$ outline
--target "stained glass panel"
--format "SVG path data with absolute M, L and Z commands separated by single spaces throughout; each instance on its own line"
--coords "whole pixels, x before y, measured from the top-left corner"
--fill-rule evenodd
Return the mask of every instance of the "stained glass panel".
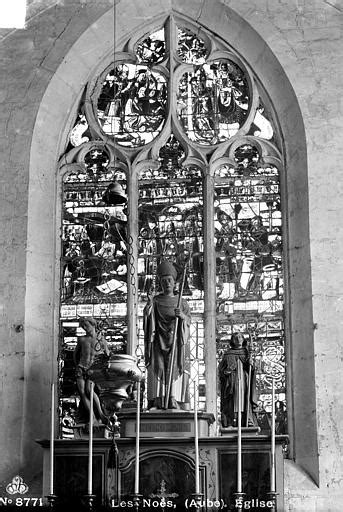
M 199 366 L 203 360 L 203 329 L 202 320 L 203 306 L 203 232 L 202 183 L 202 175 L 200 170 L 192 166 L 183 168 L 180 162 L 184 155 L 183 149 L 176 139 L 172 136 L 160 152 L 160 168 L 156 170 L 148 169 L 141 172 L 139 183 L 139 234 L 138 279 L 139 309 L 141 313 L 147 300 L 148 294 L 160 292 L 159 284 L 156 278 L 156 268 L 162 259 L 167 259 L 173 262 L 180 275 L 186 264 L 186 277 L 183 294 L 190 306 L 192 313 L 191 346 L 191 378 L 195 378 Z M 204 378 L 202 374 L 200 380 L 204 385 Z M 143 338 L 140 343 L 143 347 Z
M 178 28 L 178 44 L 177 53 L 183 62 L 191 64 L 204 64 L 208 51 L 203 40 L 198 36 L 188 29 L 182 28 Z
M 163 29 L 151 34 L 140 43 L 137 45 L 136 50 L 137 59 L 139 63 L 144 63 L 155 64 L 160 62 L 164 59 L 165 55 L 165 42 L 164 29 Z
M 259 419 L 271 409 L 271 378 L 275 376 L 277 400 L 285 407 L 285 393 L 286 389 L 285 376 L 283 285 L 282 242 L 279 173 L 277 167 L 261 165 L 258 150 L 249 144 L 238 148 L 235 153 L 235 166 L 224 165 L 218 170 L 215 177 L 215 241 L 216 263 L 217 319 L 217 346 L 219 360 L 225 351 L 229 349 L 232 333 L 242 332 L 256 372 L 256 384 L 259 397 L 257 415 Z
M 191 381 L 197 383 L 198 387 L 198 408 L 201 410 L 206 410 L 206 380 L 205 369 L 206 371 L 204 348 L 204 328 L 202 315 L 192 313 L 192 322 L 190 332 L 190 371 Z M 194 407 L 194 387 L 190 386 L 190 397 L 191 407 Z
M 160 153 L 161 166 L 157 171 L 149 170 L 141 172 L 139 191 L 139 257 L 138 268 L 140 279 L 140 291 L 142 296 L 146 297 L 151 287 L 157 292 L 157 284 L 154 280 L 156 266 L 163 257 L 175 262 L 176 267 L 183 268 L 184 263 L 187 259 L 187 276 L 183 293 L 195 300 L 203 298 L 202 256 L 203 252 L 202 217 L 202 178 L 201 171 L 194 167 L 181 168 L 181 166 L 175 166 L 174 162 L 178 160 L 178 154 L 182 152 L 182 148 L 172 137 Z
M 177 113 L 183 127 L 189 139 L 203 145 L 210 145 L 219 143 L 229 139 L 238 131 L 246 119 L 250 104 L 250 94 L 248 84 L 243 72 L 233 61 L 218 60 L 192 69 L 182 76 L 179 84 L 177 96 Z
M 250 135 L 267 140 L 272 140 L 274 135 L 274 130 L 273 125 L 265 108 L 262 102 L 260 101 L 258 108 L 257 108 L 253 122 L 248 133 Z
M 136 65 L 128 63 L 118 65 L 108 73 L 102 85 L 101 91 L 97 101 L 97 111 L 98 121 L 104 133 L 113 136 L 118 143 L 124 146 L 138 147 L 149 143 L 156 137 L 163 127 L 166 111 L 167 87 L 165 78 L 159 71 L 153 70 L 148 65 Z
M 79 113 L 74 127 L 73 128 L 70 133 L 70 143 L 75 147 L 79 146 L 84 143 L 90 140 L 91 135 L 88 129 L 88 123 L 85 115 Z
M 127 178 L 122 171 L 108 167 L 109 158 L 103 149 L 93 149 L 86 156 L 84 165 L 76 166 L 76 170 L 67 174 L 63 180 L 62 256 L 61 265 L 62 279 L 60 312 L 61 336 L 59 361 L 61 422 L 62 435 L 67 438 L 74 431 L 67 426 L 73 424 L 79 399 L 75 384 L 73 354 L 78 336 L 85 334 L 79 323 L 79 317 L 93 317 L 97 322 L 97 337 L 104 336 L 111 352 L 125 353 L 127 342 L 126 309 L 127 291 L 126 204 L 125 187 Z M 118 205 L 113 195 L 113 186 L 122 186 L 122 196 Z

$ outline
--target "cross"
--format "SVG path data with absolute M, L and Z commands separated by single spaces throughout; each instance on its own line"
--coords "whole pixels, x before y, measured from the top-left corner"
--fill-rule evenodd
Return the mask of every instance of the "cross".
M 156 494 L 154 493 L 153 493 L 148 496 L 153 498 L 156 497 L 161 499 L 161 501 L 160 505 L 163 509 L 166 505 L 166 498 L 175 498 L 179 496 L 179 494 L 175 493 L 166 494 L 166 484 L 165 480 L 161 480 L 160 485 L 160 489 L 158 489 Z

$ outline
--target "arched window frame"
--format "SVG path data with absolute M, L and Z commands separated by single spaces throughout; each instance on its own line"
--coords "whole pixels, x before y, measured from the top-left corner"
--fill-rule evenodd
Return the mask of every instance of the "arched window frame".
M 313 331 L 311 292 L 311 276 L 309 248 L 308 199 L 306 143 L 303 122 L 296 96 L 282 66 L 260 35 L 244 19 L 244 12 L 240 14 L 216 1 L 199 13 L 196 6 L 173 0 L 172 6 L 158 7 L 148 4 L 140 4 L 148 21 L 143 31 L 148 31 L 147 26 L 153 20 L 154 27 L 159 26 L 171 8 L 212 31 L 235 48 L 239 48 L 241 53 L 263 82 L 280 120 L 285 170 L 283 192 L 286 214 L 284 228 L 287 241 L 286 272 L 289 292 L 287 302 L 290 313 L 287 320 L 289 384 L 291 403 L 290 418 L 291 456 L 318 482 L 318 465 L 314 368 Z M 56 187 L 53 174 L 46 173 L 65 150 L 67 135 L 73 125 L 77 105 L 82 93 L 80 84 L 89 80 L 89 69 L 102 71 L 102 55 L 111 53 L 113 11 L 108 11 L 98 22 L 81 36 L 58 68 L 49 85 L 40 105 L 32 139 L 30 163 L 30 183 L 28 224 L 27 279 L 26 313 L 28 324 L 26 332 L 26 351 L 45 353 L 48 341 L 48 354 L 53 378 L 56 379 L 56 344 L 58 329 L 58 299 L 57 288 L 59 264 L 55 267 L 55 257 L 59 255 L 58 240 L 56 246 L 52 236 L 56 232 L 59 237 L 59 215 L 60 187 Z M 126 33 L 138 33 L 142 24 L 135 19 L 128 20 L 125 8 L 118 10 L 119 41 L 126 39 Z M 33 431 L 38 432 L 42 427 L 35 418 L 34 411 L 26 407 L 25 431 L 29 437 Z M 40 368 L 41 379 L 28 387 L 28 394 L 38 386 L 41 392 L 47 394 L 43 381 L 49 379 L 50 366 Z M 46 194 L 49 189 L 58 202 L 55 210 L 42 217 L 41 213 L 46 207 Z M 42 243 L 54 249 L 40 253 Z M 97 37 L 97 32 L 108 35 L 107 39 Z M 47 281 L 52 270 L 54 275 L 52 283 Z M 36 371 L 28 364 L 26 372 Z M 49 134 L 45 133 L 47 124 L 51 127 Z M 43 328 L 41 323 L 42 315 L 45 319 Z M 131 1 L 128 9 L 135 7 Z M 60 101 L 56 102 L 56 90 Z M 56 182 L 60 183 L 61 175 Z

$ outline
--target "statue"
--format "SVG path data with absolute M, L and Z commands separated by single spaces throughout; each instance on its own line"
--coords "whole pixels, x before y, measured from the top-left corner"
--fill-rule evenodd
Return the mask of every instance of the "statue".
M 287 412 L 285 407 L 285 403 L 283 401 L 277 400 L 275 403 L 275 433 L 278 435 L 287 433 Z
M 175 268 L 169 261 L 163 260 L 157 268 L 157 275 L 161 281 L 162 293 L 154 297 L 150 296 L 147 304 L 144 309 L 145 360 L 147 368 L 147 384 L 148 408 L 167 409 L 189 409 L 189 342 L 191 318 L 189 305 L 186 300 L 181 298 L 179 308 L 178 303 L 179 296 L 174 295 L 174 289 L 177 273 Z M 175 343 L 175 353 L 173 366 L 171 369 L 172 351 L 173 343 Z M 168 392 L 168 382 L 171 383 L 168 403 L 166 403 Z M 177 331 L 174 335 L 175 327 L 177 325 Z
M 97 321 L 91 317 L 80 317 L 80 325 L 86 332 L 86 336 L 79 336 L 74 353 L 74 360 L 76 367 L 76 381 L 81 400 L 82 405 L 79 409 L 79 415 L 84 416 L 87 422 L 89 421 L 90 403 L 90 386 L 91 380 L 89 371 L 96 359 L 99 359 L 99 356 L 108 359 L 110 353 L 105 338 L 98 339 L 96 331 Z M 96 419 L 99 423 L 108 424 L 109 420 L 102 408 L 99 397 L 94 389 L 93 401 L 94 407 L 94 414 Z M 87 414 L 82 414 L 82 408 Z
M 223 427 L 236 427 L 238 415 L 238 393 L 241 393 L 241 404 L 242 426 L 257 426 L 257 419 L 254 411 L 257 405 L 256 400 L 255 372 L 250 360 L 248 349 L 246 347 L 242 333 L 234 333 L 231 338 L 230 345 L 231 348 L 224 354 L 218 368 L 219 372 L 221 395 L 221 419 Z

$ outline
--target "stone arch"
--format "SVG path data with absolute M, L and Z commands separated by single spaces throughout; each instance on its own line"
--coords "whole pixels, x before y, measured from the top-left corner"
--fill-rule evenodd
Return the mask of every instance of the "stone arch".
M 243 18 L 248 2 L 233 1 L 230 9 L 220 0 L 206 0 L 199 5 L 199 1 L 184 2 L 180 0 L 124 0 L 106 12 L 99 20 L 88 28 L 70 48 L 51 80 L 41 101 L 36 120 L 31 143 L 28 223 L 26 302 L 25 375 L 27 380 L 25 394 L 23 437 L 24 456 L 31 465 L 38 464 L 38 458 L 33 457 L 30 445 L 37 434 L 48 435 L 48 420 L 42 423 L 32 408 L 32 396 L 41 396 L 44 403 L 49 404 L 48 384 L 56 372 L 56 349 L 58 333 L 57 307 L 58 303 L 58 273 L 59 201 L 60 193 L 56 176 L 56 164 L 65 147 L 68 132 L 72 125 L 84 86 L 97 68 L 103 57 L 113 51 L 113 19 L 116 14 L 116 37 L 118 41 L 160 19 L 161 23 L 173 11 L 213 32 L 233 47 L 254 71 L 266 90 L 278 116 L 278 120 L 283 139 L 286 172 L 282 184 L 287 237 L 286 268 L 288 279 L 288 324 L 287 328 L 288 352 L 291 450 L 293 458 L 317 480 L 318 474 L 313 334 L 309 240 L 307 167 L 305 131 L 297 98 L 283 68 L 263 38 L 267 33 L 259 35 Z M 269 41 L 277 39 L 277 35 L 272 26 L 267 26 Z M 44 412 L 47 418 L 49 409 L 47 405 Z

